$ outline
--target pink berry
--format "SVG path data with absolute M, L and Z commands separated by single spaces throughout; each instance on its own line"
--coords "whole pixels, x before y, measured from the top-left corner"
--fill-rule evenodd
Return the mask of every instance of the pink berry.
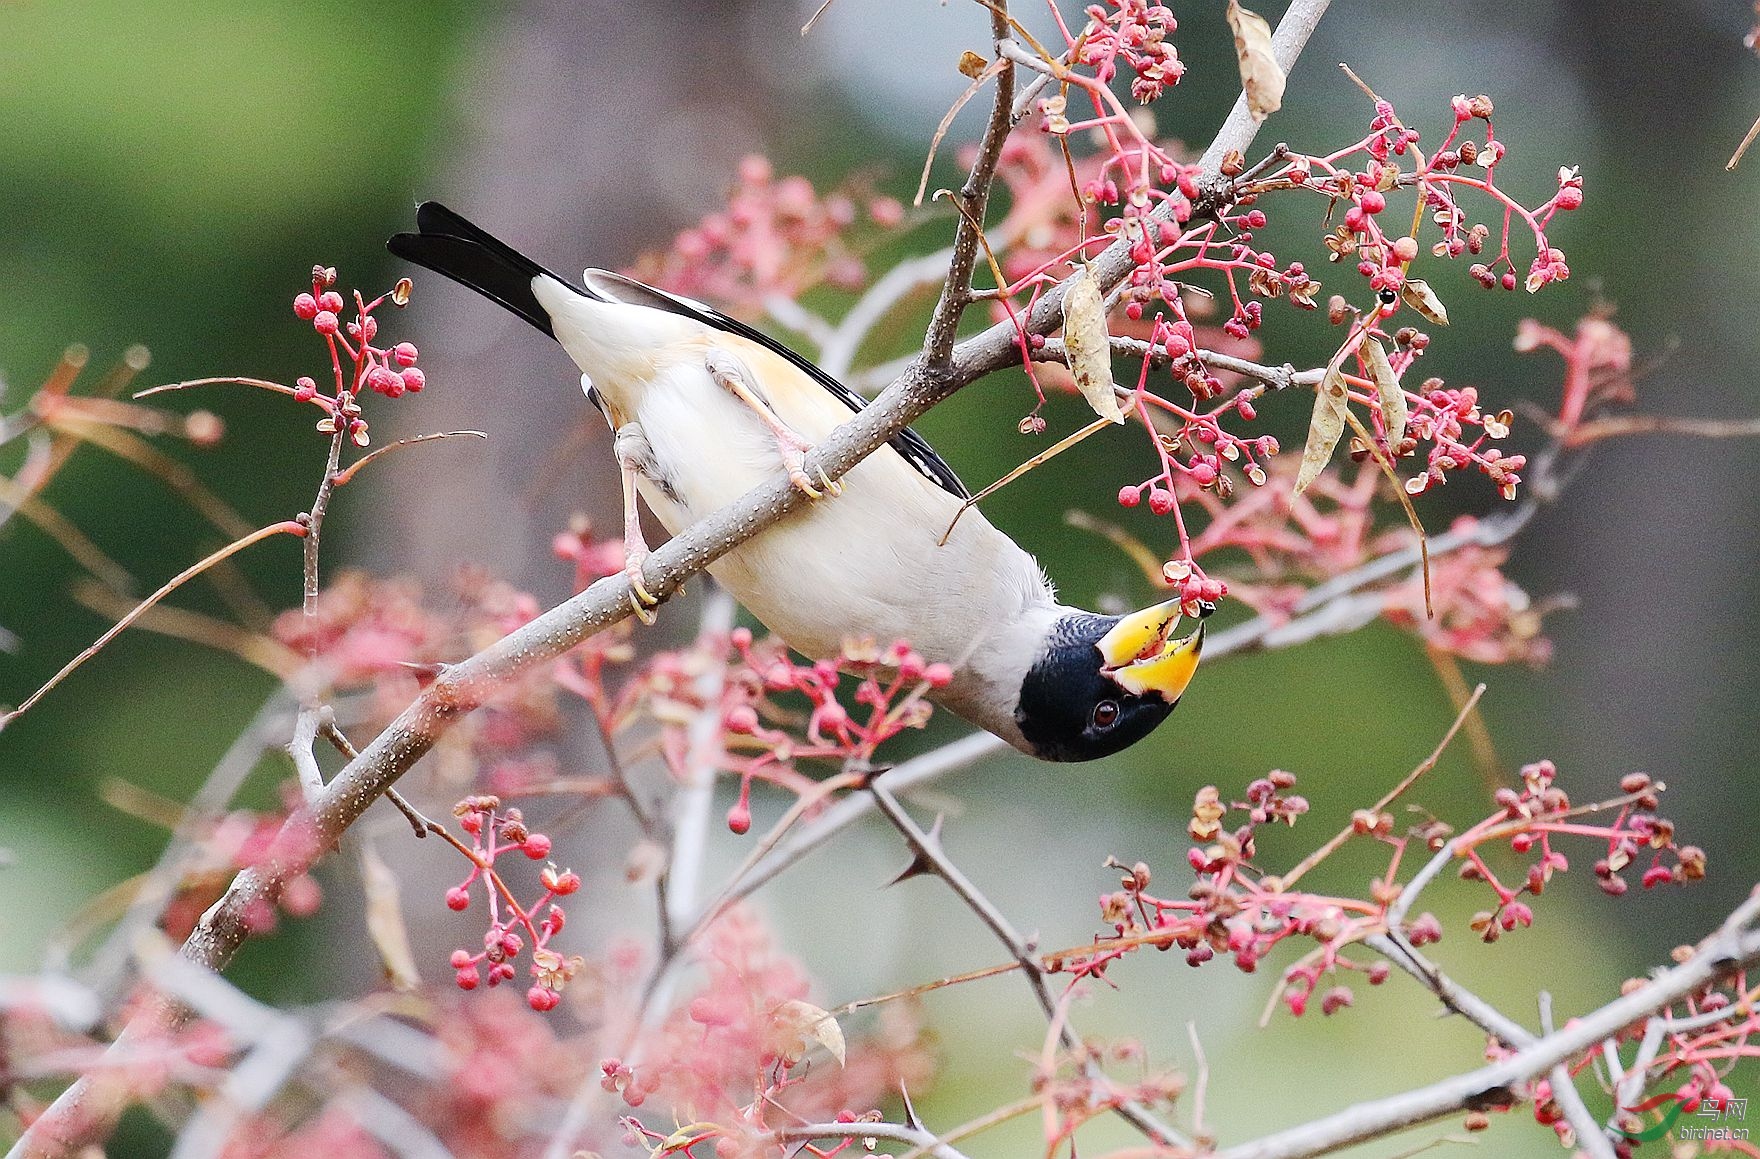
M 1513 291 L 1516 287 L 1518 279 L 1513 271 L 1507 271 L 1501 276 L 1500 283 L 1503 289 L 1507 291 Z
M 1128 508 L 1136 507 L 1141 502 L 1141 492 L 1139 488 L 1128 485 L 1120 489 L 1116 501 L 1122 506 Z
M 458 970 L 455 977 L 456 983 L 461 990 L 470 991 L 476 989 L 482 980 L 475 968 Z
M 310 293 L 301 293 L 294 299 L 293 310 L 297 317 L 306 321 L 311 321 L 318 312 L 318 305 L 316 300 Z
M 750 809 L 742 802 L 731 808 L 727 815 L 727 824 L 730 831 L 737 835 L 743 835 L 750 830 L 752 819 Z
M 949 664 L 942 662 L 937 662 L 929 665 L 924 669 L 923 678 L 931 687 L 940 688 L 947 686 L 953 678 L 953 669 Z
M 541 1013 L 552 1010 L 559 1004 L 560 996 L 556 991 L 541 985 L 535 985 L 528 990 L 527 1001 L 532 1009 Z
M 1392 246 L 1393 257 L 1402 262 L 1411 262 L 1417 257 L 1419 247 L 1415 238 L 1408 236 L 1403 236 L 1395 241 Z
M 1173 494 L 1166 489 L 1157 487 L 1151 490 L 1149 497 L 1149 505 L 1152 512 L 1158 515 L 1165 515 L 1171 512 L 1175 505 Z
M 1208 486 L 1215 482 L 1218 473 L 1215 467 L 1206 461 L 1199 461 L 1190 468 L 1190 473 L 1194 482 L 1201 486 Z
M 337 333 L 339 328 L 338 318 L 334 312 L 326 310 L 320 310 L 315 316 L 313 320 L 314 329 L 320 334 L 333 335 Z
M 459 886 L 448 890 L 445 896 L 445 902 L 449 909 L 456 911 L 462 911 L 468 908 L 470 904 L 470 896 L 468 891 L 465 887 Z
M 404 389 L 411 393 L 418 393 L 425 387 L 425 374 L 419 367 L 408 367 L 401 372 L 400 377 Z
M 1555 198 L 1555 205 L 1561 210 L 1571 211 L 1579 208 L 1583 201 L 1583 192 L 1580 187 L 1569 186 L 1560 190 Z
M 1364 213 L 1372 215 L 1382 212 L 1386 207 L 1386 200 L 1383 194 L 1378 191 L 1372 189 L 1362 191 L 1359 196 L 1358 202 Z
M 552 840 L 546 835 L 533 833 L 521 845 L 522 852 L 529 858 L 533 860 L 540 860 L 548 856 L 552 847 Z
M 335 313 L 341 312 L 345 301 L 340 294 L 332 290 L 327 290 L 317 299 L 320 309 Z

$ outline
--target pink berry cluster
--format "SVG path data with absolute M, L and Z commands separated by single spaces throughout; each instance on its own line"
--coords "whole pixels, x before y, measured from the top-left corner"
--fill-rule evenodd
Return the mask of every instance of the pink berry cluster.
M 1676 846 L 1673 825 L 1655 813 L 1662 786 L 1640 773 L 1622 779 L 1620 798 L 1578 810 L 1559 786 L 1551 761 L 1523 767 L 1519 787 L 1498 789 L 1495 812 L 1458 834 L 1434 818 L 1397 833 L 1394 814 L 1383 807 L 1358 809 L 1346 831 L 1286 876 L 1271 875 L 1255 865 L 1258 830 L 1270 824 L 1292 825 L 1309 810 L 1292 774 L 1277 770 L 1250 783 L 1242 800 L 1227 800 L 1211 785 L 1197 792 L 1187 833 L 1196 840 L 1185 859 L 1197 878 L 1181 898 L 1151 893 L 1152 872 L 1145 862 L 1124 867 L 1119 889 L 1100 898 L 1102 916 L 1112 933 L 1087 946 L 1051 955 L 1050 966 L 1079 977 L 1103 974 L 1112 962 L 1143 946 L 1181 949 L 1192 967 L 1224 954 L 1248 974 L 1284 941 L 1311 942 L 1312 946 L 1282 974 L 1279 994 L 1291 1014 L 1302 1015 L 1317 997 L 1322 1013 L 1331 1014 L 1353 1004 L 1351 988 L 1338 983 L 1322 991 L 1321 981 L 1342 972 L 1359 972 L 1373 986 L 1389 976 L 1386 963 L 1356 961 L 1347 948 L 1389 928 L 1390 909 L 1406 890 L 1398 875 L 1408 852 L 1444 853 L 1460 861 L 1460 878 L 1485 884 L 1495 895 L 1495 906 L 1474 916 L 1469 925 L 1485 942 L 1532 923 L 1533 911 L 1522 897 L 1539 897 L 1552 877 L 1570 864 L 1554 843 L 1561 837 L 1586 839 L 1606 849 L 1594 870 L 1604 890 L 1617 896 L 1626 886 L 1621 874 L 1644 860 L 1643 886 L 1697 881 L 1705 872 L 1705 854 L 1694 846 Z M 1367 838 L 1389 847 L 1388 865 L 1361 899 L 1296 890 L 1296 881 L 1349 838 Z M 1404 924 L 1402 931 L 1417 947 L 1439 940 L 1443 930 L 1437 918 L 1426 913 Z M 1504 848 L 1522 861 L 1521 874 L 1507 885 L 1485 858 L 1492 847 Z
M 713 301 L 737 313 L 761 314 L 771 298 L 792 299 L 820 284 L 847 289 L 860 287 L 868 278 L 867 266 L 847 235 L 864 217 L 878 228 L 894 228 L 904 221 L 903 207 L 895 199 L 851 190 L 820 195 L 804 176 L 777 177 L 768 159 L 754 155 L 743 160 L 727 207 L 680 233 L 666 252 L 645 258 L 630 271 L 638 278 L 674 292 Z
M 1419 325 L 1387 322 L 1403 310 L 1418 324 L 1445 324 L 1443 301 L 1412 269 L 1426 251 L 1421 236 L 1432 229 L 1431 258 L 1480 257 L 1471 274 L 1487 284 L 1518 285 L 1511 233 L 1517 222 L 1535 238 L 1535 257 L 1526 267 L 1529 290 L 1569 277 L 1569 267 L 1546 233 L 1555 214 L 1581 206 L 1583 181 L 1574 169 L 1561 170 L 1553 198 L 1531 210 L 1500 189 L 1495 176 L 1509 149 L 1495 134 L 1489 97 L 1463 97 L 1451 102 L 1452 124 L 1432 156 L 1386 101 L 1377 100 L 1367 135 L 1330 154 L 1303 154 L 1281 147 L 1257 166 L 1236 155 L 1223 160 L 1220 183 L 1205 186 L 1203 171 L 1156 142 L 1152 120 L 1124 105 L 1108 84 L 1123 64 L 1137 71 L 1136 97 L 1149 103 L 1179 76 L 1171 15 L 1157 5 L 1124 2 L 1091 6 L 1080 32 L 1062 28 L 1071 61 L 1056 68 L 1063 90 L 1040 101 L 1038 126 L 1048 147 L 1034 149 L 1018 134 L 1002 153 L 999 173 L 1014 195 L 1008 216 L 990 235 L 1009 281 L 996 296 L 995 314 L 1015 321 L 1023 358 L 1043 398 L 1034 359 L 1047 342 L 1023 324 L 1034 298 L 1094 247 L 1123 240 L 1132 260 L 1112 332 L 1141 358 L 1136 410 L 1158 456 L 1157 474 L 1119 489 L 1119 500 L 1176 518 L 1178 576 L 1169 579 L 1188 600 L 1215 599 L 1228 585 L 1207 576 L 1193 555 L 1180 506 L 1191 487 L 1231 496 L 1236 475 L 1262 488 L 1277 441 L 1232 434 L 1228 421 L 1251 422 L 1265 386 L 1241 387 L 1210 367 L 1194 321 L 1189 281 L 1199 272 L 1220 280 L 1226 292 L 1223 337 L 1242 343 L 1264 325 L 1266 302 L 1284 296 L 1301 309 L 1316 309 L 1320 284 L 1302 261 L 1283 261 L 1256 239 L 1271 221 L 1266 206 L 1303 194 L 1324 198 L 1330 232 L 1323 236 L 1329 261 L 1353 263 L 1372 300 L 1361 310 L 1334 296 L 1331 318 L 1392 347 L 1388 360 L 1401 380 L 1431 341 Z M 1397 434 L 1388 428 L 1360 350 L 1345 379 L 1388 456 L 1424 455 L 1424 470 L 1406 483 L 1413 495 L 1443 481 L 1447 472 L 1473 466 L 1513 497 L 1524 461 L 1485 443 L 1508 432 L 1507 417 L 1481 411 L 1475 391 L 1446 389 L 1437 379 L 1403 391 L 1410 419 Z M 1490 203 L 1501 219 L 1496 228 L 1476 221 L 1459 198 L 1466 191 Z M 1151 370 L 1164 366 L 1195 406 L 1161 396 Z M 1398 227 L 1390 223 L 1396 198 L 1417 202 Z M 1092 153 L 1072 148 L 1078 134 L 1098 142 Z M 1029 433 L 1043 428 L 1036 409 L 1021 425 Z
M 361 415 L 359 397 L 368 389 L 391 399 L 424 389 L 425 373 L 417 366 L 418 350 L 412 343 L 400 342 L 388 347 L 374 346 L 379 324 L 373 313 L 388 300 L 400 308 L 408 304 L 412 286 L 409 279 L 401 279 L 392 290 L 367 302 L 358 290 L 352 291 L 353 317 L 344 323 L 345 299 L 334 287 L 338 277 L 334 267 L 313 266 L 311 291 L 298 294 L 293 301 L 293 312 L 324 338 L 332 358 L 332 393 L 322 393 L 314 377 L 300 376 L 292 393 L 296 401 L 314 403 L 327 413 L 317 426 L 320 432 L 334 434 L 341 426 L 356 445 L 365 447 L 369 441 L 367 422 Z
M 925 694 L 952 681 L 952 669 L 945 663 L 928 663 L 903 640 L 883 648 L 870 641 L 847 641 L 839 658 L 797 663 L 778 639 L 755 641 L 749 629 L 735 629 L 731 642 L 740 659 L 725 680 L 721 711 L 727 746 L 726 768 L 741 777 L 740 793 L 726 820 L 732 832 L 744 834 L 751 826 L 750 789 L 755 778 L 799 792 L 810 785 L 795 768 L 798 761 L 870 762 L 879 746 L 904 730 L 924 727 L 933 709 Z M 808 708 L 804 727 L 788 724 L 793 714 L 777 698 L 788 693 L 801 697 Z M 845 674 L 853 678 L 853 712 L 837 698 Z
M 551 838 L 528 829 L 518 808 L 504 808 L 497 796 L 479 795 L 462 799 L 453 809 L 461 829 L 471 837 L 470 846 L 454 842 L 471 859 L 472 867 L 464 881 L 445 892 L 446 907 L 460 913 L 472 905 L 472 886 L 482 881 L 489 918 L 481 952 L 456 949 L 449 958 L 460 990 L 476 989 L 486 977 L 491 988 L 516 978 L 514 961 L 529 943 L 533 950 L 529 970 L 533 983 L 526 993 L 527 1002 L 535 1011 L 548 1012 L 560 1002 L 560 991 L 582 966 L 579 956 L 565 956 L 548 946 L 565 925 L 565 914 L 557 900 L 578 891 L 582 882 L 578 874 L 549 863 L 539 872 L 543 894 L 529 907 L 521 906 L 495 866 L 498 858 L 515 852 L 531 860 L 546 860 L 552 850 Z

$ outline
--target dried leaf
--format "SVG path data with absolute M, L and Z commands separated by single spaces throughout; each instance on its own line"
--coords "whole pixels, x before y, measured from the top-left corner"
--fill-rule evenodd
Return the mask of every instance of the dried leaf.
M 1408 416 L 1405 396 L 1384 349 L 1378 340 L 1371 338 L 1364 342 L 1362 348 L 1371 377 L 1376 384 L 1378 400 L 1389 446 L 1397 455 L 1397 449 L 1404 436 Z
M 1447 326 L 1449 322 L 1446 309 L 1440 299 L 1423 279 L 1407 279 L 1400 290 L 1403 301 L 1427 321 L 1440 326 Z
M 1285 73 L 1277 63 L 1272 51 L 1270 26 L 1264 18 L 1231 0 L 1227 9 L 1227 20 L 1233 33 L 1244 91 L 1254 122 L 1261 121 L 1280 108 L 1285 85 Z
M 976 79 L 983 74 L 989 63 L 982 55 L 966 49 L 962 54 L 958 63 L 958 70 L 965 76 L 972 79 Z
M 1097 415 L 1114 423 L 1124 423 L 1125 418 L 1116 396 L 1111 370 L 1111 349 L 1103 297 L 1088 267 L 1080 265 L 1065 287 L 1063 332 L 1070 370 L 1080 391 Z
M 370 843 L 363 843 L 360 850 L 360 865 L 365 904 L 365 920 L 369 935 L 379 955 L 387 981 L 394 990 L 409 991 L 419 988 L 421 982 L 401 910 L 400 885 L 395 875 Z
M 1316 401 L 1294 488 L 1294 494 L 1301 494 L 1312 484 L 1329 462 L 1344 429 L 1348 402 L 1348 390 L 1341 367 L 1335 364 L 1328 367 L 1327 373 L 1318 387 Z
M 810 1038 L 825 1048 L 842 1066 L 846 1059 L 846 1048 L 844 1035 L 834 1016 L 825 1010 L 800 1000 L 788 1000 L 778 1006 L 774 1014 L 776 1024 L 805 1040 Z

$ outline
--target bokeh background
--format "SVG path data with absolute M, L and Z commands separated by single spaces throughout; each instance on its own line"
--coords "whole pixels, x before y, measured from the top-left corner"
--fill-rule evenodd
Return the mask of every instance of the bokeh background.
M 200 8 L 158 0 L 78 4 L 18 0 L 0 7 L 0 363 L 6 412 L 17 411 L 69 342 L 88 344 L 96 372 L 141 342 L 154 353 L 143 383 L 234 373 L 286 380 L 319 369 L 321 349 L 287 310 L 313 262 L 338 265 L 347 285 L 384 286 L 400 275 L 382 248 L 421 197 L 448 199 L 557 268 L 626 264 L 716 206 L 748 152 L 828 184 L 858 173 L 907 200 L 934 124 L 965 82 L 954 69 L 962 49 L 986 50 L 986 15 L 976 4 L 839 0 L 806 39 L 797 32 L 810 6 L 776 0 L 716 4 L 251 2 Z M 1755 209 L 1760 157 L 1731 175 L 1722 164 L 1760 108 L 1760 63 L 1740 43 L 1754 16 L 1745 4 L 1411 0 L 1334 6 L 1259 141 L 1329 149 L 1359 137 L 1370 112 L 1334 62 L 1347 61 L 1422 130 L 1441 123 L 1453 93 L 1490 93 L 1511 152 L 1500 178 L 1520 194 L 1543 199 L 1560 164 L 1583 167 L 1588 200 L 1556 228 L 1574 278 L 1536 296 L 1481 293 L 1459 269 L 1431 273 L 1457 322 L 1436 337 L 1423 369 L 1507 403 L 1556 399 L 1557 361 L 1510 352 L 1515 322 L 1530 315 L 1565 329 L 1599 301 L 1613 304 L 1645 363 L 1641 410 L 1725 418 L 1760 415 Z M 1757 444 L 1661 437 L 1602 446 L 1569 494 L 1521 539 L 1511 571 L 1534 594 L 1573 593 L 1578 607 L 1549 621 L 1557 653 L 1545 671 L 1469 669 L 1505 763 L 1552 757 L 1581 797 L 1641 768 L 1671 785 L 1668 811 L 1709 854 L 1712 878 L 1692 891 L 1605 899 L 1584 871 L 1547 894 L 1535 928 L 1488 948 L 1454 935 L 1440 947 L 1445 964 L 1531 1025 L 1540 988 L 1567 1014 L 1601 1003 L 1624 978 L 1703 934 L 1760 876 L 1754 772 Z M 1415 642 L 1379 625 L 1346 638 L 1213 666 L 1153 740 L 1101 765 L 1059 770 L 1001 758 L 946 783 L 924 807 L 948 810 L 950 850 L 1018 923 L 1064 945 L 1092 932 L 1108 854 L 1180 871 L 1192 789 L 1291 768 L 1316 804 L 1314 822 L 1264 851 L 1293 859 L 1428 752 L 1453 710 Z M 339 497 L 329 523 L 329 562 L 412 572 L 437 585 L 461 561 L 483 562 L 548 599 L 567 590 L 548 538 L 577 509 L 610 520 L 617 490 L 602 431 L 572 444 L 584 408 L 567 359 L 514 320 L 430 277 L 397 327 L 423 347 L 431 389 L 395 407 L 400 433 L 475 426 L 490 442 L 412 453 Z M 107 778 L 185 799 L 271 691 L 271 679 L 230 656 L 139 631 L 126 636 L 0 740 L 0 971 L 29 971 L 81 903 L 150 864 L 164 833 L 99 799 Z M 1209 1123 L 1234 1139 L 1472 1064 L 1479 1040 L 1401 983 L 1360 995 L 1350 1015 L 1253 1025 L 1272 980 L 1157 957 L 1129 963 L 1079 1015 L 1089 1033 L 1141 1036 L 1159 1061 L 1190 1067 L 1189 1021 L 1209 1055 Z M 904 860 L 895 837 L 873 828 L 826 850 L 772 893 L 767 909 L 836 1002 L 999 959 L 997 949 L 932 881 L 881 888 Z M 1062 522 L 1070 506 L 1100 508 L 1147 448 L 1099 438 L 995 497 L 989 515 L 1038 554 L 1071 601 L 1145 596 L 1131 564 Z M 271 395 L 219 390 L 169 403 L 218 411 L 229 432 L 216 448 L 170 448 L 257 525 L 307 505 L 323 451 L 305 418 Z M 159 482 L 88 448 L 58 476 L 46 498 L 151 588 L 218 542 Z M 1003 979 L 940 994 L 926 1008 L 941 1035 L 945 1077 L 921 1108 L 944 1126 L 1018 1095 L 1043 1028 L 1018 983 Z M 17 702 L 107 625 L 69 596 L 76 568 L 40 533 L 16 518 L 0 530 L 0 624 L 18 639 L 0 658 L 0 701 Z M 331 907 L 245 955 L 237 978 L 280 1002 L 357 992 L 373 981 L 360 947 L 357 890 L 344 867 L 327 875 Z M 1015 432 L 1027 386 L 1007 373 L 963 393 L 919 425 L 970 483 L 988 482 L 1037 448 Z M 1176 3 L 1186 81 L 1156 108 L 1162 131 L 1203 144 L 1238 85 L 1219 5 Z M 407 890 L 436 967 L 458 936 L 437 903 L 453 867 L 416 858 Z M 580 946 L 647 920 L 607 854 Z M 238 565 L 273 608 L 297 601 L 297 547 L 288 540 L 257 549 Z M 1421 799 L 1457 821 L 1477 816 L 1484 789 L 1462 750 L 1442 764 Z M 1269 358 L 1310 365 L 1331 349 L 1323 319 L 1277 314 Z M 1430 527 L 1500 502 L 1487 486 L 1467 478 L 1421 505 Z M 1555 1154 L 1545 1132 L 1501 1122 L 1491 1138 L 1500 1155 Z M 591 866 L 591 815 L 558 835 L 560 853 Z M 245 799 L 267 804 L 289 770 L 267 759 Z M 1480 899 L 1445 884 L 1431 904 L 1457 920 Z M 674 643 L 695 617 L 690 603 L 666 613 L 654 639 Z M 1277 252 L 1319 264 L 1317 237 L 1292 230 Z M 1290 398 L 1270 421 L 1299 432 L 1307 404 Z M 985 1154 L 1028 1143 L 1032 1127 L 998 1135 Z M 1076 406 L 1049 410 L 1053 435 L 1081 421 Z M 730 865 L 744 847 L 721 832 L 714 855 Z M 1391 1155 L 1441 1131 L 1364 1151 Z M 1369 869 L 1341 866 L 1341 889 Z

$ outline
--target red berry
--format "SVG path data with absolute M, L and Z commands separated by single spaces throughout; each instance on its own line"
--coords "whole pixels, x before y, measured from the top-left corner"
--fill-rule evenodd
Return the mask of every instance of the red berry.
M 321 334 L 330 335 L 336 334 L 339 328 L 338 318 L 334 312 L 326 310 L 320 310 L 313 319 L 313 324 L 316 331 Z
M 445 895 L 445 902 L 449 909 L 456 911 L 462 911 L 468 908 L 470 904 L 469 890 L 462 886 L 451 888 Z
M 316 300 L 310 293 L 301 293 L 294 299 L 293 310 L 297 317 L 303 320 L 310 321 L 318 314 L 318 305 Z
M 543 985 L 535 985 L 528 990 L 527 1001 L 531 1008 L 540 1013 L 547 1012 L 554 1009 L 558 1005 L 560 998 L 559 993 Z
M 1561 210 L 1574 210 L 1580 207 L 1583 201 L 1583 192 L 1580 187 L 1570 186 L 1560 190 L 1555 198 L 1555 205 Z
M 1502 276 L 1500 280 L 1503 289 L 1507 291 L 1512 291 L 1516 288 L 1517 282 L 1517 277 L 1513 271 L 1506 271 Z
M 421 391 L 425 385 L 425 374 L 419 367 L 408 367 L 401 372 L 400 377 L 404 389 L 411 393 L 416 393 Z
M 546 835 L 533 833 L 521 845 L 522 852 L 529 858 L 533 860 L 540 860 L 548 856 L 552 847 L 552 840 Z
M 318 299 L 319 309 L 333 313 L 339 313 L 343 309 L 344 303 L 342 296 L 336 292 L 331 290 L 323 293 Z
M 1137 487 L 1128 485 L 1120 489 L 1117 498 L 1118 503 L 1122 506 L 1128 508 L 1136 507 L 1141 502 L 1141 490 Z
M 743 835 L 750 830 L 752 819 L 749 807 L 742 802 L 731 808 L 727 815 L 727 824 L 730 831 L 737 835 Z
M 1149 497 L 1149 505 L 1152 512 L 1158 515 L 1166 515 L 1174 509 L 1175 503 L 1173 494 L 1168 490 L 1158 487 L 1151 490 Z
M 480 983 L 481 979 L 478 973 L 474 968 L 458 970 L 456 974 L 456 983 L 460 989 L 467 991 L 475 990 Z
M 1382 212 L 1386 207 L 1386 200 L 1383 194 L 1372 189 L 1362 191 L 1359 195 L 1358 202 L 1364 213 L 1372 215 Z

